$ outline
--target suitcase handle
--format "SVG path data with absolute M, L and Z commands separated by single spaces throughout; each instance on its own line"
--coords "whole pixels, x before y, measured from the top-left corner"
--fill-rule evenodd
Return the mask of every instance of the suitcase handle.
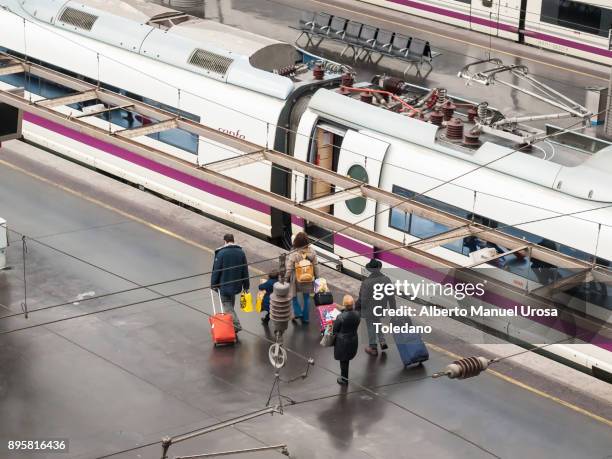
M 216 316 L 215 299 L 215 292 L 217 295 L 219 300 L 220 308 L 221 313 L 224 313 L 221 297 L 219 290 L 215 291 L 214 289 L 210 289 L 211 298 L 212 304 L 213 312 Z

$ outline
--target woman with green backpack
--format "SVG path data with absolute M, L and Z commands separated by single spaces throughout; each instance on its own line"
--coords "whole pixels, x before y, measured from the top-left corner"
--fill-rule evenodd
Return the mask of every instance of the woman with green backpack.
M 295 235 L 291 252 L 287 255 L 285 267 L 286 271 L 286 275 L 290 283 L 290 293 L 293 299 L 294 320 L 299 319 L 306 325 L 309 321 L 309 302 L 310 296 L 314 291 L 314 282 L 318 275 L 318 263 L 316 253 L 310 246 L 308 238 L 305 232 L 300 232 Z M 303 298 L 303 307 L 300 307 L 300 303 L 298 297 L 298 293 L 301 293 Z

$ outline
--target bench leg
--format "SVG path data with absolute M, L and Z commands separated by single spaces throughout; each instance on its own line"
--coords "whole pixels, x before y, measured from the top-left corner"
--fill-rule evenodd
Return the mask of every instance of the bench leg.
M 423 63 L 420 63 L 415 66 L 416 68 L 416 74 L 415 74 L 417 77 L 422 78 L 421 70 L 422 64 Z
M 295 40 L 294 43 L 299 46 L 299 41 L 305 33 L 305 32 L 302 31 Z
M 354 62 L 355 58 L 356 50 L 354 46 L 350 44 L 346 44 L 346 45 L 339 56 L 344 57 L 345 53 L 350 49 L 351 50 L 353 54 L 351 57 L 351 58 Z
M 405 69 L 403 73 L 403 74 L 405 78 L 409 72 L 415 65 L 414 61 L 413 63 L 412 61 L 406 69 Z
M 306 36 L 307 37 L 307 41 L 304 46 L 304 48 L 306 48 L 310 45 L 314 45 L 314 42 L 312 38 L 312 34 L 307 31 L 302 31 L 298 37 L 295 41 L 295 44 L 299 46 L 299 43 L 298 43 L 302 36 Z
M 360 59 L 363 54 L 364 56 L 363 61 L 365 62 L 367 58 L 371 60 L 371 51 L 367 49 L 363 48 L 362 48 L 357 56 L 356 55 L 355 61 L 359 60 Z
M 299 44 L 299 40 L 304 36 L 308 37 L 307 38 L 307 41 L 304 46 L 304 48 L 306 48 L 313 43 L 312 37 L 310 33 L 306 31 L 302 31 L 298 37 L 296 38 L 295 43 L 296 45 L 300 46 Z
M 430 61 L 425 61 L 425 65 L 426 63 L 428 67 L 428 69 L 423 78 L 427 78 L 429 75 L 433 70 L 433 66 Z
M 318 48 L 325 39 L 325 37 L 320 37 L 318 42 L 315 45 L 313 40 L 312 44 L 313 43 L 313 48 Z

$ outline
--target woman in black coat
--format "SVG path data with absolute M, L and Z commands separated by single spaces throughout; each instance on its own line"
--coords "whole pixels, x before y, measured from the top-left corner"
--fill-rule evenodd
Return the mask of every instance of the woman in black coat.
M 334 358 L 340 362 L 341 376 L 337 380 L 338 384 L 347 385 L 348 383 L 349 362 L 354 358 L 357 353 L 358 347 L 358 337 L 357 332 L 360 321 L 360 315 L 354 310 L 354 299 L 349 295 L 344 295 L 343 302 L 344 311 L 334 320 L 333 327 L 333 332 L 335 336 L 334 349 Z

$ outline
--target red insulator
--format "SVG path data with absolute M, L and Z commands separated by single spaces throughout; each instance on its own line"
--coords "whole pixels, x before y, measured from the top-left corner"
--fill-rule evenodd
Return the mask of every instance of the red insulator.
M 315 80 L 323 80 L 324 78 L 325 72 L 321 65 L 317 63 L 316 63 L 313 68 L 313 76 Z
M 388 77 L 383 79 L 383 90 L 390 92 L 397 95 L 401 93 L 405 82 L 398 78 L 394 77 Z
M 442 112 L 436 110 L 436 111 L 431 112 L 429 120 L 431 123 L 437 126 L 442 126 L 444 116 Z
M 360 98 L 361 101 L 370 104 L 372 104 L 373 99 L 373 95 L 371 93 L 363 92 L 365 93 L 361 93 Z
M 463 123 L 460 119 L 456 118 L 451 118 L 447 123 L 446 137 L 450 140 L 463 140 L 463 133 L 464 127 Z
M 478 114 L 478 112 L 474 106 L 472 106 L 468 109 L 467 113 L 468 119 L 470 122 L 474 122 L 474 121 Z
M 296 72 L 297 68 L 296 64 L 291 66 L 283 67 L 279 69 L 275 70 L 277 74 L 283 76 L 288 76 L 292 75 Z
M 451 100 L 447 100 L 442 104 L 441 108 L 444 115 L 444 121 L 449 121 L 453 116 L 456 106 Z
M 342 86 L 348 87 L 352 87 L 354 83 L 354 78 L 352 74 L 347 72 L 342 75 L 341 82 Z
M 480 142 L 479 137 L 480 137 L 480 133 L 478 130 L 476 130 L 465 133 L 463 140 L 463 144 L 467 146 L 479 146 Z

